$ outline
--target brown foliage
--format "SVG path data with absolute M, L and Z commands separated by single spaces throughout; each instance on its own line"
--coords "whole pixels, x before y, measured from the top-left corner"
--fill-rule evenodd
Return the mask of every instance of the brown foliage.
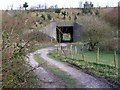
M 44 40 L 42 41 L 48 40 L 48 38 L 44 39 L 45 37 L 46 36 L 41 34 L 40 37 L 38 34 L 37 38 L 35 35 L 31 35 L 27 36 L 30 38 L 24 38 L 23 36 L 25 31 L 26 32 L 32 26 L 35 24 L 33 23 L 37 21 L 36 20 L 34 17 L 32 17 L 30 13 L 27 13 L 27 11 L 7 11 L 9 12 L 3 11 L 2 14 L 2 34 L 3 38 L 2 49 L 2 64 L 3 70 L 2 68 L 3 76 L 2 80 L 3 82 L 2 87 L 6 88 L 17 87 L 22 87 L 22 86 L 26 87 L 30 87 L 30 83 L 29 85 L 28 83 L 32 82 L 28 75 L 24 75 L 26 76 L 22 77 L 22 74 L 25 73 L 29 66 L 30 69 L 30 66 L 28 65 L 26 65 L 25 60 L 24 61 L 26 55 L 31 49 L 35 44 L 34 42 L 31 41 L 36 41 L 40 38 L 42 37 L 41 41 Z M 30 44 L 29 43 L 34 43 L 34 44 Z M 28 44 L 30 45 L 28 47 Z
M 99 45 L 103 42 L 112 38 L 113 38 L 112 33 L 113 29 L 109 24 L 102 20 L 97 17 L 93 16 L 83 16 L 82 18 L 81 16 L 81 20 L 80 23 L 83 24 L 84 30 L 85 28 L 85 33 L 86 37 L 85 38 L 89 46 L 89 50 L 93 50 Z
M 119 15 L 118 17 L 118 9 L 117 7 L 115 8 L 111 8 L 101 9 L 100 11 L 100 15 L 102 18 L 103 19 L 108 22 L 112 25 L 113 25 L 117 26 L 118 24 L 118 18 L 119 16 L 120 17 Z

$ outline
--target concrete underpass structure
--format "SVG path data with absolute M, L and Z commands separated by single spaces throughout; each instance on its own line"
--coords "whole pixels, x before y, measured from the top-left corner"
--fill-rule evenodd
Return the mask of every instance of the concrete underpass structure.
M 49 36 L 59 42 L 76 42 L 82 40 L 84 34 L 83 27 L 79 24 L 75 22 L 51 22 L 49 25 L 41 29 L 40 32 L 47 34 Z

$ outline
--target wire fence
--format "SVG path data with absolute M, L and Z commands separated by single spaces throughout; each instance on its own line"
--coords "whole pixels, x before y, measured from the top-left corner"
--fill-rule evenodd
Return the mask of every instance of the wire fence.
M 109 65 L 114 67 L 118 67 L 118 55 L 115 50 L 111 53 L 104 52 L 100 51 L 100 48 L 98 48 L 94 51 L 88 51 L 87 47 L 81 44 L 75 44 L 71 45 L 71 44 L 66 46 L 62 46 L 58 45 L 60 46 L 57 48 L 58 55 L 63 55 L 67 58 L 70 58 L 74 60 L 83 60 L 87 62 L 92 62 L 98 64 L 102 64 Z

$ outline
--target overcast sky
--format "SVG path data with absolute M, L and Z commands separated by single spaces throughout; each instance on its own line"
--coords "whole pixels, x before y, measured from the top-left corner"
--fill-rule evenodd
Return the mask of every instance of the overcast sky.
M 60 8 L 63 7 L 71 7 L 69 6 L 74 7 L 79 7 L 79 2 L 83 2 L 84 3 L 86 1 L 92 1 L 92 2 L 96 8 L 96 6 L 98 6 L 105 7 L 106 5 L 109 6 L 113 6 L 111 7 L 116 6 L 118 5 L 118 1 L 120 1 L 120 0 L 0 0 L 0 10 L 6 9 L 10 9 L 10 8 L 13 4 L 13 8 L 16 9 L 21 5 L 22 7 L 23 5 L 23 3 L 26 2 L 28 3 L 29 7 L 36 6 L 39 4 L 44 5 L 46 3 L 48 7 L 52 5 L 53 5 L 57 4 L 59 8 L 60 6 Z

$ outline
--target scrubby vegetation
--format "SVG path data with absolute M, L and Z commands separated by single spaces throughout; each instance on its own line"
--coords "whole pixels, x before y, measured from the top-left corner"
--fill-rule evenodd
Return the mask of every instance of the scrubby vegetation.
M 92 51 L 98 46 L 102 46 L 103 43 L 108 41 L 113 40 L 112 32 L 114 28 L 112 27 L 107 23 L 99 19 L 98 17 L 94 16 L 82 16 L 81 18 L 80 16 L 79 24 L 80 22 L 83 26 L 85 31 L 84 41 L 86 41 L 87 42 L 89 46 L 89 50 L 93 50 Z
M 90 5 L 91 5 L 90 9 L 86 7 L 83 11 L 80 9 L 57 9 L 37 10 L 26 10 L 27 11 L 17 10 L 18 11 L 13 10 L 9 11 L 10 10 L 2 11 L 2 64 L 3 70 L 2 68 L 3 76 L 3 86 L 1 86 L 5 88 L 12 87 L 37 87 L 37 79 L 32 73 L 32 71 L 28 73 L 25 73 L 30 70 L 28 69 L 32 69 L 25 61 L 26 54 L 27 54 L 37 49 L 51 45 L 51 38 L 48 36 L 38 31 L 40 29 L 43 27 L 47 26 L 50 22 L 56 21 L 60 21 L 77 22 L 83 26 L 85 35 L 82 41 L 83 42 L 88 44 L 89 48 L 87 48 L 91 51 L 92 51 L 96 50 L 99 46 L 102 51 L 113 51 L 115 50 L 119 52 L 118 47 L 118 36 L 117 27 L 116 29 L 118 22 L 118 16 L 117 8 L 112 8 L 108 11 L 109 8 L 104 9 L 100 8 L 100 9 L 93 8 L 92 2 Z M 71 59 L 70 59 L 66 61 L 68 62 L 83 68 L 89 68 L 91 72 L 92 71 L 101 75 L 110 75 L 114 77 L 116 68 L 110 67 L 112 66 L 93 64 L 95 63 L 90 63 L 83 61 L 75 61 Z M 25 9 L 28 7 L 27 2 L 24 6 Z M 104 67 L 105 71 L 101 71 Z M 57 57 L 52 54 L 55 58 Z M 63 58 L 64 61 L 64 57 L 59 57 Z M 97 70 L 94 69 L 97 67 Z
M 49 52 L 49 56 L 55 59 L 55 60 L 59 60 L 60 61 L 69 63 L 74 66 L 79 67 L 79 69 L 81 69 L 85 72 L 89 74 L 94 75 L 105 78 L 106 79 L 113 84 L 119 86 L 120 84 L 119 77 L 120 79 L 119 72 L 118 74 L 119 70 L 118 68 L 120 67 L 115 67 L 113 63 L 111 62 L 114 60 L 110 61 L 110 60 L 112 57 L 112 55 L 110 54 L 101 53 L 100 56 L 100 60 L 99 60 L 97 64 L 96 62 L 96 53 L 94 52 L 84 52 L 84 61 L 83 58 L 82 53 L 74 54 L 73 55 L 73 56 L 69 54 L 68 53 L 66 57 L 64 54 L 59 55 L 61 54 L 57 55 L 59 54 L 55 51 L 50 53 Z
M 114 26 L 118 26 L 118 16 L 119 18 L 118 14 L 119 16 L 118 12 L 118 8 L 116 7 L 113 8 L 103 9 L 98 10 L 100 11 L 100 17 L 104 20 L 108 22 L 112 25 Z
M 27 64 L 25 60 L 27 54 L 34 50 L 37 47 L 33 47 L 37 44 L 43 43 L 44 45 L 44 42 L 49 43 L 50 39 L 51 38 L 47 36 L 37 31 L 38 32 L 34 32 L 31 34 L 30 28 L 33 27 L 34 27 L 35 30 L 36 28 L 34 25 L 36 21 L 31 15 L 28 11 L 11 11 L 9 12 L 3 11 L 2 14 L 3 17 L 1 18 L 3 19 L 2 24 L 2 83 L 2 88 L 11 88 L 20 87 L 27 88 L 40 87 L 37 82 L 37 77 L 33 74 L 32 67 Z

